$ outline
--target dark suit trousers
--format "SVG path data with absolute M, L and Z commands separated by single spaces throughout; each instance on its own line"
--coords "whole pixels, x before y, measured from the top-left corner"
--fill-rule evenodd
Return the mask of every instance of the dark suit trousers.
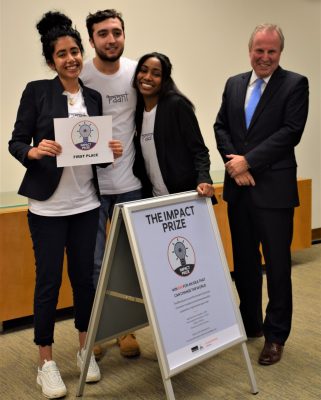
M 290 334 L 292 315 L 291 253 L 290 249 L 293 233 L 293 222 L 294 208 L 261 208 L 254 206 L 250 194 L 251 188 L 244 187 L 239 189 L 242 191 L 239 199 L 235 204 L 228 203 L 228 213 L 233 247 L 234 269 L 235 282 L 240 299 L 240 310 L 247 335 L 251 336 L 263 329 L 264 335 L 267 341 L 284 344 Z M 262 263 L 259 247 L 261 243 L 265 261 L 268 296 L 265 319 L 263 324 L 262 305 Z

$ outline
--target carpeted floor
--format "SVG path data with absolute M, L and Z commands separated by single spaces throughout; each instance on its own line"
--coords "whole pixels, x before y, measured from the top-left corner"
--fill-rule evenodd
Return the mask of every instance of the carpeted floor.
M 262 338 L 246 342 L 254 370 L 259 392 L 254 398 L 258 400 L 314 400 L 321 398 L 321 349 L 320 345 L 321 333 L 320 315 L 321 307 L 321 243 L 293 254 L 293 283 L 294 305 L 293 330 L 287 343 L 282 361 L 274 366 L 263 367 L 257 364 L 257 358 L 263 344 Z M 142 356 L 136 359 L 126 359 L 120 356 L 118 347 L 113 341 L 104 345 L 105 355 L 99 363 L 103 379 L 97 384 L 86 385 L 83 398 L 90 400 L 104 399 L 117 400 L 153 400 L 166 399 L 165 393 L 149 327 L 136 332 L 142 349 Z M 172 382 L 176 400 L 236 400 L 251 399 L 250 386 L 244 361 L 239 344 L 198 365 L 172 378 Z M 35 400 L 44 398 L 36 385 L 37 350 L 33 343 L 33 332 L 31 326 L 6 329 L 0 336 L 0 398 L 4 400 Z M 55 358 L 68 390 L 67 400 L 75 398 L 79 377 L 76 365 L 77 335 L 70 318 L 56 323 L 55 344 Z

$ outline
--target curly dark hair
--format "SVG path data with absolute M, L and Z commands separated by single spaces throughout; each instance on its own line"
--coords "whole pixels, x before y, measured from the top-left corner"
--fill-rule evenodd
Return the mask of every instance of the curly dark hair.
M 42 47 L 43 52 L 42 53 L 45 58 L 47 63 L 49 64 L 53 63 L 53 56 L 56 40 L 61 37 L 68 36 L 72 37 L 75 41 L 80 50 L 81 54 L 83 54 L 84 50 L 79 32 L 74 28 L 72 28 L 72 22 L 70 18 L 63 14 L 57 11 L 52 12 L 50 11 L 43 15 L 42 19 L 37 23 L 36 27 L 41 37 Z

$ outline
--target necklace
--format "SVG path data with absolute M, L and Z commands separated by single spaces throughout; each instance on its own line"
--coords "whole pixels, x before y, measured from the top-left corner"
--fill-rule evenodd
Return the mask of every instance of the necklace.
M 72 95 L 71 93 L 67 92 L 67 96 L 69 105 L 73 106 L 74 105 L 75 105 L 79 96 L 80 92 L 80 89 L 76 94 Z

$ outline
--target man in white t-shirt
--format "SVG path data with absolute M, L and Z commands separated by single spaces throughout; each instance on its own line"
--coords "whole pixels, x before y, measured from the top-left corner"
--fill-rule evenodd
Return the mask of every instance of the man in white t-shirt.
M 106 241 L 106 222 L 111 219 L 115 204 L 140 199 L 142 195 L 141 190 L 141 182 L 134 175 L 132 169 L 135 156 L 135 150 L 133 140 L 135 129 L 136 92 L 132 85 L 132 79 L 137 63 L 122 56 L 124 49 L 125 36 L 122 15 L 115 10 L 111 9 L 88 15 L 86 22 L 90 43 L 96 54 L 94 58 L 84 63 L 81 78 L 85 85 L 100 92 L 103 100 L 103 115 L 112 115 L 112 137 L 121 141 L 123 146 L 123 155 L 107 168 L 97 169 L 100 189 L 102 197 L 101 202 L 99 226 L 96 243 L 94 273 L 94 285 L 97 287 Z M 129 334 L 118 339 L 121 354 L 128 357 L 140 355 L 140 349 L 134 334 Z M 95 346 L 94 351 L 97 358 L 101 355 L 101 346 Z

